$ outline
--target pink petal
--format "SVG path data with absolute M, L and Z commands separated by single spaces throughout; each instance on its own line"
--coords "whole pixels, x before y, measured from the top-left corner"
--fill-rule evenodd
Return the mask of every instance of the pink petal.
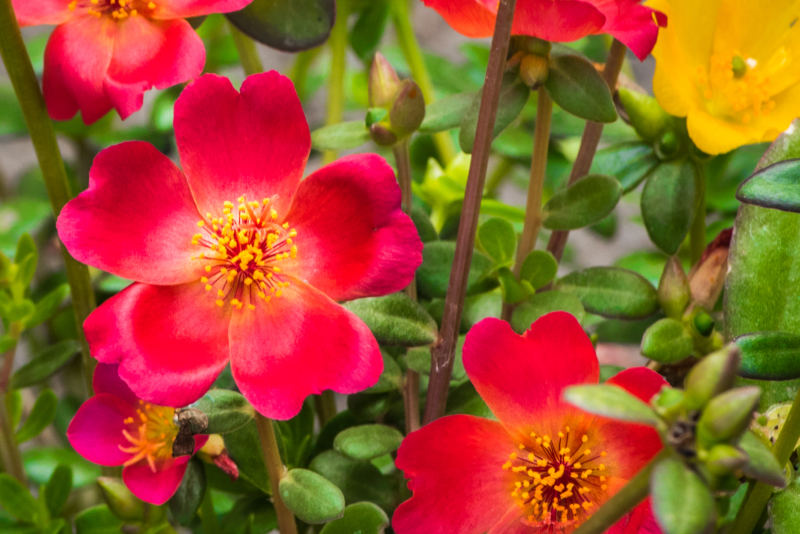
M 379 156 L 372 154 L 362 154 L 343 158 L 319 170 L 300 183 L 294 203 L 285 220 L 298 231 L 295 240 L 298 251 L 297 260 L 287 263 L 285 269 L 337 301 L 387 294 L 401 290 L 412 281 L 417 268 L 422 262 L 422 245 L 412 220 L 401 211 L 401 195 L 391 167 Z
M 136 416 L 135 408 L 126 400 L 108 393 L 101 392 L 92 397 L 81 405 L 67 430 L 67 437 L 71 445 L 81 456 L 94 463 L 107 466 L 121 465 L 131 457 L 130 453 L 122 452 L 119 446 L 126 447 L 131 446 L 122 433 L 127 428 L 124 419 Z
M 167 463 L 154 473 L 146 461 L 142 461 L 124 468 L 122 473 L 123 481 L 131 492 L 141 500 L 156 505 L 161 505 L 168 501 L 175 493 L 181 484 L 183 476 L 187 468 L 187 464 L 190 458 L 189 456 L 183 456 Z
M 186 88 L 176 102 L 174 125 L 180 159 L 200 211 L 221 215 L 224 201 L 234 202 L 245 194 L 249 201 L 260 201 L 268 197 L 281 218 L 285 217 L 303 172 L 310 150 L 310 135 L 303 111 L 291 81 L 276 71 L 247 77 L 238 94 L 227 78 L 209 74 L 202 76 Z
M 639 0 L 590 0 L 606 17 L 605 25 L 599 33 L 609 33 L 629 47 L 639 59 L 643 60 L 650 54 L 657 40 L 659 27 L 667 27 L 667 17 L 662 13 L 640 4 Z
M 600 31 L 606 19 L 604 15 L 588 1 L 572 0 L 519 0 L 515 14 L 512 30 L 512 34 L 534 36 L 545 40 L 557 42 L 570 42 Z
M 659 374 L 652 370 L 645 367 L 638 367 L 623 370 L 608 380 L 606 384 L 619 386 L 648 404 L 653 396 L 660 392 L 662 388 L 669 386 L 665 379 Z
M 151 283 L 164 284 L 181 283 L 199 279 L 204 273 L 201 263 L 190 258 L 201 250 L 191 244 L 192 236 L 201 230 L 196 226 L 200 218 L 186 180 L 178 167 L 148 142 L 127 142 L 106 149 L 97 156 L 91 169 L 89 189 L 68 203 L 61 212 L 57 224 L 60 238 L 73 256 L 80 261 L 125 278 Z
M 228 329 L 230 317 L 230 306 L 217 307 L 213 296 L 204 290 L 203 284 L 197 283 L 172 286 L 158 286 L 138 283 L 130 286 L 107 301 L 92 313 L 83 325 L 94 357 L 105 363 L 120 363 L 119 374 L 139 398 L 162 406 L 183 407 L 195 401 L 204 394 L 228 362 Z
M 247 6 L 253 0 L 171 0 L 167 2 L 160 3 L 153 14 L 153 18 L 160 19 L 190 18 L 215 13 L 227 13 L 240 10 Z
M 496 16 L 496 9 L 491 9 L 482 2 L 477 0 L 423 0 L 426 6 L 433 8 L 455 30 L 465 36 L 475 38 L 487 37 L 493 34 Z
M 71 18 L 72 14 L 69 8 L 70 0 L 12 0 L 12 6 L 16 15 L 18 23 L 20 27 L 40 25 L 44 24 L 53 25 L 62 24 Z
M 98 363 L 93 374 L 93 387 L 95 395 L 106 393 L 115 396 L 128 403 L 135 409 L 139 400 L 129 387 L 119 376 L 119 364 L 114 364 Z
M 202 41 L 186 20 L 157 21 L 138 16 L 128 18 L 120 22 L 114 45 L 114 53 L 104 81 L 104 90 L 123 120 L 142 107 L 143 93 L 154 86 L 159 89 L 186 82 L 200 75 L 205 62 L 205 49 Z
M 403 471 L 413 496 L 397 508 L 392 519 L 392 528 L 399 534 L 415 534 L 423 531 L 427 534 L 483 534 L 504 518 L 510 509 L 517 506 L 511 496 L 514 480 L 509 470 L 503 470 L 502 466 L 516 449 L 515 443 L 500 423 L 472 416 L 457 415 L 442 418 L 408 435 L 399 449 L 396 461 L 397 468 Z
M 663 534 L 653 515 L 651 507 L 651 500 L 648 498 L 608 530 L 608 534 Z
M 233 376 L 242 393 L 260 413 L 269 418 L 283 420 L 291 418 L 299 412 L 306 397 L 330 389 L 342 393 L 354 393 L 376 384 L 382 370 L 382 358 L 376 341 L 364 323 L 353 314 L 310 286 L 293 279 L 288 279 L 290 284 L 279 298 L 273 296 L 268 304 L 256 298 L 256 309 L 235 311 L 232 318 L 230 333 L 231 359 Z

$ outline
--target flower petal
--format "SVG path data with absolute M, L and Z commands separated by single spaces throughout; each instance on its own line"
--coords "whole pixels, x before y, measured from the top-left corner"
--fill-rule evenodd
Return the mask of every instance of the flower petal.
M 174 124 L 180 160 L 201 213 L 209 212 L 221 215 L 224 201 L 236 201 L 242 194 L 257 202 L 268 196 L 281 217 L 285 216 L 303 173 L 311 145 L 309 129 L 299 100 L 290 79 L 273 71 L 248 77 L 238 94 L 227 78 L 209 74 L 202 76 L 187 87 L 176 102 Z
M 610 34 L 625 44 L 642 61 L 649 55 L 656 43 L 660 27 L 667 27 L 667 17 L 662 13 L 640 4 L 640 0 L 592 0 L 593 4 L 603 13 L 606 18 L 605 24 L 601 31 Z
M 608 534 L 663 534 L 652 513 L 650 497 L 635 508 L 608 530 Z
M 392 519 L 392 528 L 399 534 L 411 534 L 420 532 L 420 525 L 425 525 L 424 531 L 429 534 L 480 534 L 486 532 L 505 517 L 510 508 L 517 507 L 511 495 L 513 479 L 509 472 L 501 467 L 516 448 L 515 443 L 500 423 L 463 414 L 441 418 L 407 436 L 400 447 L 395 464 L 404 473 L 413 496 L 397 508 Z
M 95 395 L 106 393 L 119 398 L 129 403 L 135 410 L 138 399 L 130 388 L 119 376 L 119 364 L 114 364 L 98 363 L 93 374 L 93 387 Z
M 298 251 L 297 259 L 290 263 L 284 260 L 286 272 L 296 276 L 337 301 L 388 294 L 401 290 L 409 284 L 422 260 L 422 245 L 412 220 L 401 211 L 401 195 L 392 170 L 382 157 L 372 154 L 360 154 L 344 158 L 319 170 L 301 182 L 291 209 L 285 220 L 298 231 L 295 240 Z
M 527 435 L 531 430 L 538 433 L 557 432 L 560 428 L 548 428 L 549 422 L 564 424 L 576 410 L 560 400 L 562 390 L 570 385 L 599 382 L 599 364 L 590 340 L 574 317 L 566 312 L 554 312 L 539 318 L 523 336 L 517 335 L 507 322 L 491 318 L 485 319 L 473 327 L 467 335 L 463 350 L 463 362 L 468 375 L 479 393 L 495 415 L 507 428 L 521 431 Z
M 174 163 L 149 143 L 141 142 L 126 142 L 103 150 L 95 159 L 90 174 L 90 188 L 65 205 L 57 221 L 59 236 L 72 255 L 80 261 L 128 279 L 157 284 L 172 284 L 198 280 L 204 273 L 201 263 L 191 261 L 191 256 L 197 253 L 198 247 L 191 244 L 193 235 L 200 231 L 196 224 L 200 219 L 185 177 Z
M 281 297 L 274 297 L 267 303 L 257 299 L 256 309 L 233 312 L 230 333 L 231 359 L 233 376 L 242 393 L 260 413 L 270 418 L 283 420 L 291 418 L 299 412 L 306 397 L 330 389 L 342 393 L 354 393 L 376 384 L 382 370 L 382 358 L 376 341 L 364 323 L 353 314 L 313 288 L 299 281 L 291 280 Z
M 71 18 L 72 14 L 69 8 L 71 0 L 12 0 L 12 5 L 18 22 L 20 27 L 40 25 L 44 24 L 53 25 L 62 24 Z
M 123 120 L 141 108 L 143 101 L 143 93 L 154 87 L 161 89 L 191 80 L 201 74 L 205 61 L 205 49 L 202 41 L 186 20 L 157 21 L 138 16 L 128 18 L 120 22 L 114 45 L 114 53 L 104 81 L 104 90 Z
M 131 457 L 130 453 L 122 452 L 119 448 L 131 445 L 121 433 L 128 427 L 123 421 L 129 417 L 137 416 L 134 407 L 125 400 L 109 393 L 98 393 L 82 404 L 69 425 L 67 432 L 68 439 L 73 448 L 82 456 L 88 460 L 99 465 L 112 466 L 121 465 Z
M 139 398 L 162 406 L 183 407 L 195 401 L 204 394 L 228 362 L 228 329 L 230 317 L 230 307 L 217 307 L 214 299 L 205 292 L 200 282 L 173 286 L 157 286 L 138 283 L 128 287 L 95 310 L 83 324 L 93 356 L 105 363 L 120 363 L 119 374 Z
M 726 153 L 743 145 L 762 142 L 763 131 L 716 117 L 701 109 L 693 109 L 688 112 L 687 123 L 687 129 L 692 140 L 700 149 L 708 154 L 714 155 Z
M 665 387 L 669 387 L 668 382 L 659 374 L 652 370 L 645 367 L 637 367 L 635 368 L 625 369 L 606 381 L 606 385 L 615 385 L 624 389 L 646 403 L 649 403 L 651 399 Z
M 175 493 L 180 485 L 190 457 L 183 456 L 176 459 L 154 473 L 146 461 L 142 461 L 124 468 L 122 473 L 123 481 L 131 492 L 141 500 L 156 505 L 161 505 L 168 501 Z
M 247 6 L 253 0 L 172 0 L 159 4 L 152 16 L 156 19 L 180 19 L 194 17 L 216 13 L 227 13 L 240 10 Z
M 103 89 L 103 80 L 110 63 L 113 50 L 117 26 L 109 17 L 96 17 L 88 15 L 72 19 L 56 28 L 51 35 L 46 47 L 44 61 L 43 92 L 49 114 L 54 120 L 70 120 L 80 109 L 84 123 L 90 124 L 98 120 L 112 109 L 112 104 Z
M 490 9 L 482 2 L 475 0 L 423 0 L 426 6 L 433 8 L 455 30 L 463 35 L 473 38 L 489 37 L 493 34 L 496 12 Z
M 517 6 L 512 27 L 512 34 L 534 36 L 545 40 L 557 42 L 570 42 L 601 31 L 606 20 L 604 15 L 588 1 L 572 0 L 567 1 L 559 0 L 519 0 Z

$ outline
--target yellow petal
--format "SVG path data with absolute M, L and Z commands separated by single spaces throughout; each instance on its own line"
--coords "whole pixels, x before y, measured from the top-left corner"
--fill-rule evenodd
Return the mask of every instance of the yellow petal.
M 762 141 L 763 133 L 760 129 L 736 124 L 713 116 L 703 110 L 695 109 L 688 114 L 687 125 L 689 135 L 696 145 L 703 151 L 711 155 L 723 154 L 744 145 Z

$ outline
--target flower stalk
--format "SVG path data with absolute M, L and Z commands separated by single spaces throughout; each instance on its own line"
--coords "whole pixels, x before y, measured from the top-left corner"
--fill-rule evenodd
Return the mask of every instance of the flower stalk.
M 493 128 L 496 117 L 500 94 L 500 87 L 505 65 L 516 4 L 516 0 L 500 0 L 477 124 L 476 135 L 460 220 L 454 261 L 445 302 L 445 306 L 439 338 L 432 348 L 431 371 L 423 424 L 429 423 L 444 415 L 466 291 L 469 269 L 473 253 L 481 202 L 490 153 Z
M 234 25 L 228 20 L 229 30 L 240 58 L 240 61 L 246 75 L 248 76 L 263 72 L 264 68 L 259 55 L 255 41 L 243 33 Z
M 52 123 L 48 114 L 43 96 L 24 43 L 14 11 L 11 0 L 0 0 L 0 53 L 20 104 L 41 169 L 53 212 L 57 218 L 65 204 L 72 198 L 72 193 Z M 82 359 L 85 384 L 88 396 L 93 396 L 92 378 L 95 362 L 91 357 L 83 329 L 84 321 L 96 306 L 96 302 L 88 267 L 76 261 L 62 246 L 61 248 L 72 297 L 77 329 L 82 349 Z
M 8 410 L 7 396 L 8 392 L 7 387 L 16 352 L 16 345 L 5 353 L 0 371 L 0 434 L 0 463 L 5 471 L 25 485 L 26 476 L 19 449 L 15 436 L 11 415 Z M 7 335 L 18 341 L 23 327 L 17 322 L 11 322 Z
M 701 162 L 695 161 L 695 193 L 696 209 L 690 232 L 690 257 L 692 265 L 698 263 L 702 257 L 706 247 L 706 187 L 704 166 Z
M 351 0 L 337 0 L 336 5 L 337 11 L 335 24 L 331 32 L 329 40 L 331 51 L 331 68 L 328 80 L 327 114 L 326 125 L 339 124 L 343 120 L 345 99 L 344 86 L 346 67 L 346 55 L 348 43 L 347 23 L 351 10 Z M 334 162 L 338 156 L 338 152 L 334 150 L 328 150 L 323 153 L 323 165 Z
M 278 525 L 280 534 L 297 534 L 297 528 L 294 516 L 280 497 L 279 484 L 280 480 L 286 475 L 287 471 L 280 456 L 277 440 L 272 421 L 257 412 L 255 418 L 260 439 L 262 452 L 270 479 L 273 504 L 277 513 Z

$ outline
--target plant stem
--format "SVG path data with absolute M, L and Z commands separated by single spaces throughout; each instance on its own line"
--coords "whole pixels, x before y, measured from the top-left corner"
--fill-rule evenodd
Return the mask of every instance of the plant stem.
M 65 204 L 73 197 L 52 123 L 48 115 L 42 94 L 17 23 L 11 0 L 0 0 L 0 52 L 24 115 L 25 119 L 43 176 L 54 214 L 57 218 Z M 92 378 L 95 362 L 91 357 L 83 329 L 83 322 L 97 305 L 88 268 L 71 257 L 62 245 L 61 250 L 71 291 L 78 332 L 82 348 L 82 356 L 85 384 L 88 396 L 93 395 Z
M 281 499 L 279 489 L 279 482 L 288 472 L 281 459 L 273 424 L 271 420 L 256 412 L 256 421 L 263 455 L 269 476 L 273 503 L 277 514 L 278 524 L 280 534 L 297 534 L 297 528 L 294 516 Z
M 583 133 L 578 155 L 571 170 L 568 185 L 572 185 L 578 180 L 588 174 L 604 127 L 602 123 L 587 121 Z M 625 56 L 627 49 L 624 44 L 615 39 L 610 49 L 602 76 L 613 95 L 617 81 Z M 547 249 L 560 263 L 570 231 L 554 231 L 551 235 Z
M 15 436 L 15 429 L 7 406 L 8 383 L 16 352 L 16 345 L 4 353 L 0 377 L 0 434 L 0 460 L 5 471 L 22 483 L 26 484 L 26 476 L 19 449 Z M 15 321 L 9 324 L 8 336 L 19 341 L 22 330 L 21 324 Z
M 705 171 L 702 163 L 695 161 L 695 184 L 696 210 L 690 231 L 690 258 L 692 265 L 696 264 L 701 258 L 706 247 L 706 194 Z
M 544 88 L 540 86 L 537 91 L 537 113 L 535 127 L 531 169 L 524 224 L 513 271 L 514 275 L 519 277 L 522 265 L 525 259 L 535 248 L 542 221 L 542 197 L 549 146 L 551 118 L 552 118 L 553 103 Z M 513 309 L 512 304 L 504 303 L 502 317 L 506 321 L 510 320 Z
M 439 338 L 431 349 L 432 357 L 430 377 L 423 424 L 427 424 L 442 416 L 445 410 L 466 291 L 469 269 L 473 253 L 482 196 L 491 148 L 492 135 L 499 101 L 501 81 L 508 51 L 516 0 L 500 0 L 479 113 L 475 140 L 460 220 L 454 260 L 445 301 L 445 306 Z
M 314 396 L 315 407 L 321 428 L 325 426 L 325 424 L 337 414 L 337 410 L 335 402 L 335 397 L 333 391 L 329 390 L 325 390 L 319 395 Z
M 0 165 L 0 200 L 7 200 L 10 198 L 11 194 L 9 187 L 9 181 L 2 168 Z
M 243 33 L 234 25 L 228 20 L 229 30 L 240 58 L 240 62 L 246 75 L 249 76 L 260 73 L 264 71 L 263 65 L 260 58 L 255 41 Z
M 201 504 L 200 514 L 201 522 L 203 528 L 204 534 L 219 534 L 220 531 L 218 519 L 214 509 L 213 500 L 210 487 L 207 487 L 204 498 Z
M 730 534 L 751 534 L 763 512 L 774 489 L 773 487 L 762 482 L 757 482 L 738 511 Z M 785 466 L 789 459 L 800 437 L 800 391 L 798 391 L 788 415 L 773 447 L 773 453 L 780 466 Z
M 313 49 L 304 51 L 297 54 L 296 59 L 289 74 L 289 78 L 291 79 L 300 100 L 304 101 L 306 97 L 306 84 L 308 77 L 308 73 L 311 65 L 321 51 L 321 46 Z
M 396 30 L 397 38 L 414 80 L 420 88 L 426 103 L 431 105 L 435 100 L 434 87 L 421 50 L 412 26 L 409 0 L 392 0 L 391 5 L 392 18 Z M 432 136 L 438 153 L 445 164 L 449 163 L 456 155 L 457 151 L 452 138 L 448 132 L 439 132 Z
M 328 92 L 326 125 L 332 125 L 342 122 L 345 102 L 344 87 L 346 68 L 346 55 L 348 43 L 348 29 L 347 24 L 351 9 L 351 0 L 337 0 L 336 5 L 337 9 L 336 20 L 329 39 L 331 51 L 331 68 L 328 80 Z M 323 153 L 323 165 L 337 160 L 338 152 L 334 150 L 328 150 Z

